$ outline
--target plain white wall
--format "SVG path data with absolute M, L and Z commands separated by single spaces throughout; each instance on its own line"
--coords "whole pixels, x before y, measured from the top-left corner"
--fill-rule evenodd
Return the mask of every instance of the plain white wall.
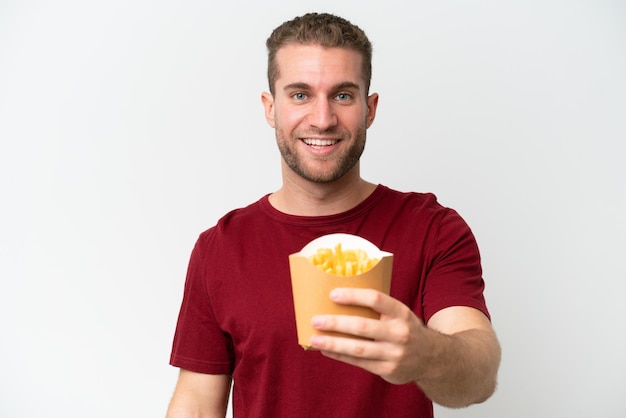
M 276 24 L 310 10 L 309 2 L 281 1 L 241 2 L 113 0 L 107 2 L 3 0 L 0 4 L 0 353 L 0 416 L 10 418 L 51 417 L 163 417 L 177 376 L 168 359 L 189 253 L 197 235 L 229 210 L 249 203 L 279 186 L 279 158 L 272 131 L 265 123 L 259 97 L 266 88 L 264 41 Z M 626 169 L 626 7 L 622 1 L 406 1 L 319 1 L 314 9 L 339 13 L 366 29 L 375 46 L 373 89 L 381 94 L 378 117 L 370 131 L 362 165 L 365 178 L 403 190 L 433 191 L 443 204 L 456 208 L 472 226 L 482 249 L 488 300 L 504 351 L 499 390 L 487 403 L 462 410 L 437 409 L 438 417 L 626 417 L 624 307 L 626 235 Z

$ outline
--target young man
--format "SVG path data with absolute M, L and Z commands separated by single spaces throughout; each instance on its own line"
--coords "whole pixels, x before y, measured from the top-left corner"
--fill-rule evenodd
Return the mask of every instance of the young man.
M 456 212 L 438 204 L 432 194 L 403 193 L 361 179 L 358 162 L 365 145 L 366 131 L 376 116 L 378 94 L 368 94 L 371 72 L 371 45 L 363 31 L 341 18 L 326 14 L 308 14 L 278 26 L 267 41 L 269 52 L 268 73 L 270 92 L 261 94 L 266 118 L 275 133 L 282 160 L 282 187 L 247 207 L 230 212 L 213 227 L 201 234 L 192 253 L 170 364 L 180 368 L 180 376 L 168 412 L 168 418 L 225 416 L 232 376 L 234 416 L 251 417 L 433 417 L 432 401 L 453 408 L 485 401 L 494 392 L 501 350 L 491 325 L 483 294 L 483 283 L 478 248 L 470 229 Z M 370 307 L 381 314 L 380 320 L 346 316 L 318 315 L 311 322 L 316 329 L 343 332 L 368 339 L 314 336 L 309 343 L 318 350 L 304 350 L 298 345 L 292 301 L 288 257 L 316 237 L 338 232 L 360 235 L 395 256 L 390 296 L 368 289 L 335 289 L 329 296 L 335 303 Z

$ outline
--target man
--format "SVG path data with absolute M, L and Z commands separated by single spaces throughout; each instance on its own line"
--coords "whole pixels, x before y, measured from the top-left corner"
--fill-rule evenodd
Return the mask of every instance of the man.
M 225 417 L 232 376 L 234 416 L 253 417 L 433 417 L 432 401 L 448 407 L 461 407 L 486 400 L 495 389 L 501 351 L 485 305 L 479 253 L 472 232 L 456 212 L 438 204 L 432 194 L 403 193 L 361 179 L 358 162 L 365 145 L 366 131 L 375 118 L 379 95 L 368 93 L 371 74 L 371 44 L 362 30 L 343 19 L 329 14 L 308 14 L 278 26 L 267 41 L 269 53 L 268 72 L 270 92 L 261 94 L 266 118 L 275 133 L 282 160 L 282 187 L 247 207 L 230 212 L 213 227 L 200 235 L 192 254 L 170 363 L 181 370 L 167 417 Z M 317 315 L 312 321 L 314 328 L 366 337 L 362 339 L 316 336 L 309 341 L 315 350 L 303 350 L 297 342 L 287 257 L 316 237 L 337 231 L 361 236 L 395 255 L 390 296 L 368 289 L 335 289 L 329 296 L 335 303 L 370 307 L 381 314 L 380 320 L 346 316 Z

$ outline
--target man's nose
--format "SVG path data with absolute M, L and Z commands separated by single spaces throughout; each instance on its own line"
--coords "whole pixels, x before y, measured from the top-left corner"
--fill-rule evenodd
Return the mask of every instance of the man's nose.
M 318 100 L 313 103 L 309 117 L 309 124 L 315 127 L 321 131 L 324 131 L 336 125 L 337 123 L 337 116 L 333 107 L 331 103 L 326 99 Z

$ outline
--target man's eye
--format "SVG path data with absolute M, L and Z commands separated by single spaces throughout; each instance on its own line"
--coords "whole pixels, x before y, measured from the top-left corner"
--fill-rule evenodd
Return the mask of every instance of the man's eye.
M 301 100 L 305 100 L 307 97 L 308 96 L 304 93 L 295 93 L 291 96 L 295 99 L 299 101 Z
M 352 97 L 350 94 L 346 93 L 340 93 L 336 96 L 337 100 L 342 101 L 350 100 Z

